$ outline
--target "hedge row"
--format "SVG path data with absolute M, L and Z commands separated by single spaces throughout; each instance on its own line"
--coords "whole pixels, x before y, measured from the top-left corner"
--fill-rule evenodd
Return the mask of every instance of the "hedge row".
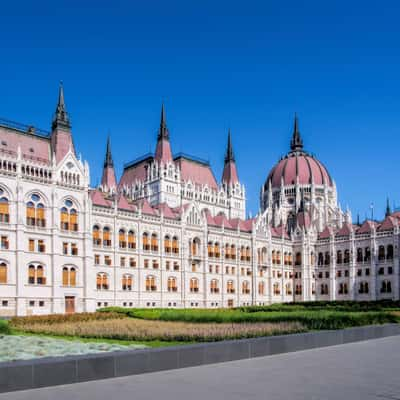
M 9 321 L 4 320 L 0 320 L 0 334 L 9 334 L 10 332 L 10 328 L 8 322 Z
M 367 311 L 363 312 L 327 310 L 305 310 L 283 311 L 257 311 L 247 312 L 240 309 L 227 310 L 189 309 L 127 309 L 114 307 L 102 310 L 122 313 L 130 317 L 149 320 L 174 321 L 190 322 L 195 323 L 250 323 L 269 322 L 273 323 L 284 322 L 299 322 L 309 329 L 313 330 L 330 329 L 340 329 L 348 327 L 388 323 L 396 323 L 400 319 L 395 315 L 386 311 Z

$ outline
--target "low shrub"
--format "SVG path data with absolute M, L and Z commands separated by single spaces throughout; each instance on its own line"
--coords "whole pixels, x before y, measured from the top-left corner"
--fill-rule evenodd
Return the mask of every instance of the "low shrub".
M 74 322 L 63 322 L 49 324 L 45 322 L 39 323 L 27 324 L 23 327 L 25 332 L 64 336 L 71 336 L 85 338 L 110 339 L 144 341 L 151 341 L 155 340 L 166 341 L 199 342 L 246 338 L 282 334 L 304 332 L 305 328 L 299 322 L 267 323 L 235 324 L 230 323 L 214 324 L 198 324 L 182 322 L 156 321 L 142 320 L 131 318 L 108 320 L 91 320 L 78 323 Z
M 10 334 L 10 329 L 8 321 L 4 320 L 0 320 L 0 334 Z
M 103 313 L 97 312 L 92 313 L 87 313 L 65 314 L 42 315 L 19 317 L 13 317 L 10 321 L 10 325 L 14 328 L 19 329 L 23 329 L 27 325 L 31 326 L 31 325 L 44 323 L 49 325 L 62 323 L 67 322 L 75 323 L 78 322 L 94 321 L 98 320 L 121 319 L 126 317 L 124 314 L 115 312 Z

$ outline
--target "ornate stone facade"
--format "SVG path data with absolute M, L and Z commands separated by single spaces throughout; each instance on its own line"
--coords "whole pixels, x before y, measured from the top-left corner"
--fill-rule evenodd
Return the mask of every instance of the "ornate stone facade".
M 399 213 L 387 211 L 385 220 L 353 224 L 350 212 L 341 210 L 334 181 L 323 164 L 304 150 L 296 118 L 289 152 L 272 169 L 260 192 L 261 212 L 253 218 L 245 219 L 246 209 L 245 187 L 239 180 L 230 133 L 221 181 L 217 182 L 208 162 L 184 154 L 172 155 L 164 107 L 155 152 L 125 165 L 121 180 L 116 180 L 110 142 L 108 140 L 101 185 L 91 189 L 89 166 L 76 157 L 70 123 L 61 86 L 51 133 L 7 121 L 0 121 L 0 315 L 20 315 L 91 311 L 103 306 L 142 307 L 202 307 L 213 308 L 278 302 L 320 300 L 373 300 L 399 297 Z

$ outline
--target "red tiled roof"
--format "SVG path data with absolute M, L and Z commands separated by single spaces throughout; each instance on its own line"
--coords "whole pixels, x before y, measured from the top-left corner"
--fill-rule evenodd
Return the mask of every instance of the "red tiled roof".
M 97 190 L 97 189 L 90 192 L 90 196 L 93 204 L 99 206 L 107 207 L 111 207 L 113 202 L 105 198 L 105 194 L 99 190 Z
M 181 177 L 182 181 L 191 181 L 198 185 L 207 185 L 214 190 L 218 190 L 218 186 L 217 182 L 209 165 L 198 162 L 194 160 L 190 160 L 184 157 L 180 157 L 174 161 L 179 167 L 181 171 Z
M 222 181 L 224 184 L 224 182 L 228 184 L 235 184 L 239 182 L 236 165 L 234 161 L 228 161 L 224 166 L 224 168 L 222 177 Z
M 341 229 L 340 229 L 336 232 L 336 236 L 350 236 L 351 232 L 351 225 L 347 223 L 343 224 L 343 225 Z
M 385 218 L 385 219 L 379 226 L 377 229 L 379 231 L 389 230 L 393 229 L 396 225 L 396 221 L 395 217 L 389 216 Z
M 51 157 L 51 151 L 50 138 L 42 137 L 36 135 L 24 133 L 19 131 L 0 126 L 0 151 L 7 153 L 15 157 L 17 156 L 18 148 L 19 146 L 21 150 L 22 156 L 27 159 L 31 159 L 45 163 L 50 163 Z

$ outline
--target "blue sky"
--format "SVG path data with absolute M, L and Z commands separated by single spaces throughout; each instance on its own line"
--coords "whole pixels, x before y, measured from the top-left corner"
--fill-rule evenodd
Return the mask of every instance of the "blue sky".
M 349 205 L 355 219 L 358 211 L 363 219 L 373 201 L 376 215 L 382 217 L 387 196 L 400 207 L 398 172 L 400 141 L 400 27 L 399 23 L 400 5 L 398 1 L 207 1 L 58 1 L 4 2 L 0 15 L 0 116 L 49 130 L 57 95 L 58 82 L 63 79 L 68 110 L 71 116 L 76 147 L 90 163 L 93 184 L 99 182 L 107 134 L 111 132 L 114 159 L 120 176 L 123 164 L 154 148 L 161 103 L 165 102 L 173 152 L 183 151 L 210 160 L 217 178 L 221 176 L 227 131 L 231 127 L 240 178 L 246 184 L 249 210 L 254 213 L 258 210 L 259 190 L 273 164 L 288 150 L 294 112 L 298 113 L 305 147 L 325 163 L 336 182 L 341 206 Z

